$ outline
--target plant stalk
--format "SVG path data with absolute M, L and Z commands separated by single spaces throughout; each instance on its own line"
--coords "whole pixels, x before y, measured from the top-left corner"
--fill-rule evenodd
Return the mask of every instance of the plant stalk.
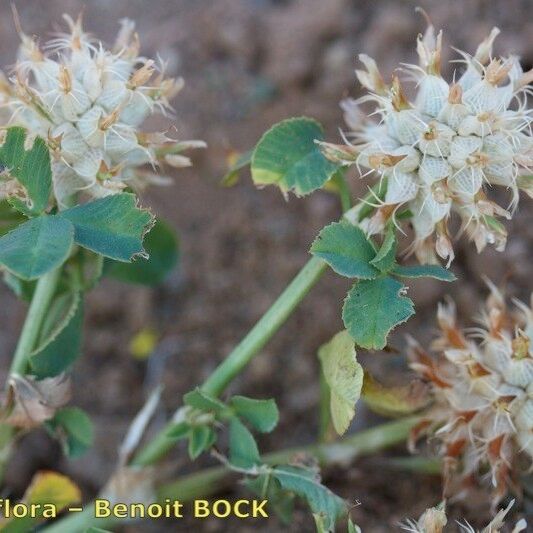
M 263 459 L 266 464 L 276 465 L 288 462 L 294 457 L 303 454 L 310 454 L 316 457 L 322 466 L 328 466 L 336 464 L 348 464 L 358 457 L 385 449 L 404 441 L 407 437 L 411 429 L 418 421 L 419 417 L 409 417 L 376 426 L 346 437 L 336 442 L 328 444 L 316 444 L 288 449 L 264 455 Z M 199 472 L 182 477 L 176 481 L 161 485 L 157 490 L 157 501 L 163 502 L 167 499 L 185 502 L 201 498 L 207 498 L 225 489 L 232 478 L 232 471 L 222 465 L 205 469 Z M 87 503 L 83 512 L 70 515 L 44 528 L 44 533 L 74 533 L 81 532 L 90 526 L 104 528 L 121 522 L 116 518 L 94 518 L 94 502 Z
M 332 181 L 336 184 L 338 191 L 339 196 L 341 203 L 342 211 L 345 212 L 349 210 L 352 206 L 351 197 L 351 193 L 347 182 L 345 176 L 345 172 L 342 168 L 333 176 Z
M 61 272 L 60 267 L 45 274 L 38 280 L 19 339 L 12 362 L 10 369 L 10 374 L 24 374 L 27 367 L 29 357 L 35 345 L 44 318 L 49 309 L 49 305 L 55 292 Z
M 301 447 L 295 447 L 264 455 L 263 459 L 266 464 L 275 465 L 288 463 L 295 457 L 303 454 L 310 455 L 316 458 L 322 468 L 340 464 L 347 464 L 364 455 L 377 452 L 395 445 L 406 440 L 412 427 L 419 421 L 419 417 L 409 417 L 376 426 L 359 432 L 332 443 L 324 444 L 319 443 Z M 176 481 L 160 486 L 157 491 L 158 499 L 163 502 L 165 498 L 187 501 L 213 495 L 225 488 L 223 483 L 232 471 L 223 466 L 209 468 L 197 473 L 182 477 Z
M 312 257 L 269 309 L 246 336 L 219 366 L 215 370 L 200 388 L 211 396 L 219 396 L 233 379 L 237 376 L 278 330 L 309 291 L 318 281 L 325 272 L 327 265 L 322 259 Z M 176 441 L 171 434 L 177 423 L 183 419 L 184 407 L 177 410 L 172 420 L 143 448 L 133 458 L 130 464 L 140 466 L 152 464 L 162 457 L 172 448 Z M 334 178 L 337 185 L 343 213 L 351 208 L 350 192 L 343 172 L 338 172 Z M 367 208 L 367 203 L 381 193 L 380 189 L 376 190 L 376 185 L 361 201 L 362 206 Z
M 38 281 L 25 320 L 12 361 L 10 369 L 10 375 L 15 374 L 23 375 L 27 368 L 29 356 L 34 348 L 44 319 L 49 308 L 49 305 L 57 287 L 61 272 L 61 268 L 58 268 L 43 275 Z M 2 483 L 6 465 L 11 454 L 11 447 L 15 434 L 15 429 L 11 426 L 4 423 L 0 423 L 0 484 Z
M 212 396 L 219 396 L 233 379 L 238 375 L 279 329 L 313 286 L 314 286 L 326 270 L 326 263 L 321 259 L 313 257 L 296 276 L 270 308 L 229 355 L 214 371 L 201 387 L 204 392 Z M 163 430 L 136 455 L 132 461 L 132 465 L 145 465 L 152 464 L 168 452 L 175 443 L 175 439 L 169 438 L 169 432 L 176 426 L 176 420 L 172 420 Z

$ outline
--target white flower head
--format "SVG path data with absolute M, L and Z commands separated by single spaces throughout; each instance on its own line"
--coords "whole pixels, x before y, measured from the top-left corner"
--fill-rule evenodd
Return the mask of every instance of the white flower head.
M 82 191 L 95 198 L 119 192 L 126 187 L 137 187 L 156 180 L 151 172 L 142 168 L 146 165 L 188 166 L 191 162 L 180 153 L 187 148 L 205 146 L 201 141 L 177 142 L 163 133 L 144 132 L 140 127 L 148 117 L 156 113 L 167 114 L 170 109 L 170 101 L 179 91 L 183 84 L 182 80 L 165 77 L 165 64 L 139 55 L 140 46 L 134 23 L 127 19 L 123 20 L 114 46 L 110 50 L 83 30 L 81 15 L 77 20 L 64 15 L 69 31 L 58 35 L 41 47 L 36 40 L 23 33 L 16 17 L 16 24 L 22 41 L 13 74 L 9 82 L 0 76 L 0 103 L 11 112 L 9 124 L 24 126 L 33 135 L 39 135 L 47 140 L 53 159 L 53 182 L 56 199 L 60 206 L 67 204 L 74 193 Z
M 519 492 L 518 475 L 521 462 L 532 464 L 533 456 L 533 308 L 517 301 L 517 311 L 508 310 L 503 295 L 491 284 L 491 293 L 481 317 L 481 327 L 471 329 L 468 336 L 457 325 L 455 308 L 452 302 L 439 306 L 437 316 L 440 334 L 431 347 L 440 354 L 437 358 L 432 357 L 415 342 L 411 341 L 410 357 L 412 368 L 432 385 L 436 401 L 413 434 L 413 439 L 425 432 L 440 442 L 440 452 L 444 461 L 445 495 L 455 495 L 462 490 L 462 483 L 487 471 L 493 490 L 493 500 L 496 504 L 510 489 Z
M 387 180 L 387 190 L 374 218 L 365 222 L 368 233 L 383 231 L 388 219 L 393 218 L 399 210 L 409 212 L 415 236 L 412 248 L 421 262 L 437 262 L 437 256 L 451 263 L 454 253 L 448 231 L 448 222 L 453 213 L 458 214 L 462 222 L 462 228 L 480 251 L 488 244 L 494 244 L 500 251 L 505 246 L 506 232 L 498 217 L 510 218 L 518 202 L 518 190 L 523 189 L 533 196 L 533 180 L 522 180 L 522 175 L 527 174 L 533 165 L 533 139 L 531 135 L 531 111 L 527 107 L 528 86 L 533 79 L 533 71 L 524 73 L 516 56 L 500 59 L 493 58 L 492 47 L 499 30 L 495 28 L 479 46 L 474 56 L 461 52 L 464 71 L 450 82 L 441 76 L 442 32 L 437 33 L 430 24 L 427 31 L 416 40 L 419 65 L 404 65 L 401 70 L 416 80 L 416 97 L 411 101 L 407 98 L 402 81 L 394 74 L 391 84 L 386 84 L 374 60 L 366 55 L 358 56 L 367 70 L 356 70 L 357 78 L 370 93 L 357 100 L 342 101 L 346 121 L 351 129 L 346 146 L 321 143 L 325 156 L 345 165 L 355 164 L 366 175 L 374 173 Z M 489 198 L 488 192 L 492 185 L 503 186 L 511 192 L 511 200 L 507 209 L 502 208 Z M 363 114 L 361 104 L 370 102 L 376 106 L 370 117 Z

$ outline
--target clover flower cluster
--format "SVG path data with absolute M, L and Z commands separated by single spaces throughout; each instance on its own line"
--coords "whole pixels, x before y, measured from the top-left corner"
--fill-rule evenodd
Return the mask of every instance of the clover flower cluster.
M 443 533 L 444 529 L 448 522 L 447 516 L 444 508 L 444 504 L 440 504 L 439 506 L 427 509 L 418 520 L 409 520 L 401 526 L 403 530 L 413 533 Z M 480 533 L 499 533 L 505 525 L 505 518 L 514 504 L 514 500 L 505 508 L 500 510 L 489 524 L 480 531 Z M 527 529 L 527 523 L 525 519 L 521 519 L 514 526 L 511 533 L 519 533 Z M 458 523 L 460 530 L 466 533 L 476 533 L 476 530 L 466 522 L 464 524 Z
M 510 218 L 518 202 L 518 190 L 522 188 L 532 196 L 531 180 L 521 181 L 520 175 L 530 170 L 533 164 L 533 139 L 531 135 L 531 111 L 527 107 L 528 86 L 533 80 L 533 70 L 524 73 L 516 56 L 498 59 L 492 57 L 492 45 L 499 31 L 496 27 L 479 46 L 474 55 L 461 52 L 464 72 L 450 83 L 441 76 L 442 31 L 437 35 L 430 24 L 424 36 L 418 36 L 417 47 L 420 65 L 404 65 L 403 70 L 416 80 L 416 96 L 412 102 L 407 99 L 400 78 L 395 74 L 390 84 L 385 83 L 374 60 L 366 55 L 358 56 L 367 69 L 355 71 L 359 81 L 370 93 L 357 100 L 342 101 L 347 123 L 352 131 L 346 137 L 346 146 L 321 143 L 324 154 L 335 161 L 368 169 L 367 174 L 375 173 L 388 181 L 385 198 L 376 198 L 379 208 L 374 216 L 364 223 L 369 234 L 380 233 L 389 219 L 394 219 L 400 209 L 410 214 L 415 236 L 411 249 L 421 262 L 437 262 L 437 256 L 451 262 L 455 256 L 447 227 L 452 211 L 459 214 L 463 227 L 480 252 L 488 244 L 494 244 L 499 251 L 505 247 L 506 232 L 498 217 Z M 504 186 L 513 194 L 509 206 L 504 208 L 488 198 L 486 189 L 493 185 Z M 377 105 L 373 114 L 379 121 L 368 118 L 359 106 L 366 101 Z
M 439 443 L 439 449 L 444 461 L 445 495 L 459 495 L 479 475 L 488 472 L 493 488 L 493 502 L 497 503 L 510 490 L 520 493 L 517 477 L 522 465 L 532 466 L 533 452 L 533 298 L 530 307 L 517 301 L 515 310 L 508 310 L 503 295 L 491 285 L 491 292 L 481 317 L 481 327 L 475 328 L 467 335 L 458 327 L 453 302 L 439 306 L 437 315 L 440 334 L 431 347 L 440 353 L 439 358 L 433 358 L 411 339 L 410 354 L 412 368 L 431 384 L 435 401 L 412 434 L 412 444 L 422 434 L 429 435 Z
M 18 25 L 21 43 L 17 62 L 9 79 L 0 72 L 0 105 L 9 112 L 9 125 L 24 126 L 32 136 L 38 135 L 46 139 L 53 158 L 53 178 L 54 192 L 59 205 L 67 204 L 72 195 L 82 190 L 92 197 L 100 197 L 116 193 L 127 187 L 138 187 L 150 182 L 165 181 L 141 167 L 163 163 L 176 167 L 188 166 L 191 161 L 180 153 L 187 148 L 203 147 L 200 141 L 177 142 L 162 132 L 146 132 L 141 130 L 142 122 L 156 112 L 166 114 L 170 108 L 169 101 L 182 89 L 182 79 L 165 78 L 165 65 L 139 55 L 140 44 L 133 21 L 124 19 L 113 47 L 110 51 L 83 30 L 81 16 L 75 21 L 65 14 L 70 31 L 48 42 L 41 48 L 36 40 L 24 34 Z

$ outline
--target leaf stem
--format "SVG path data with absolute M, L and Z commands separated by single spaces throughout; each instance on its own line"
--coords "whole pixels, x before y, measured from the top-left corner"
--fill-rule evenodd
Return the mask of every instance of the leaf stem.
M 29 357 L 34 347 L 44 318 L 49 309 L 49 305 L 54 294 L 58 283 L 61 272 L 61 268 L 57 268 L 43 275 L 37 283 L 28 312 L 26 317 L 12 362 L 10 370 L 10 374 L 24 374 L 27 367 Z
M 348 464 L 358 457 L 379 451 L 402 442 L 406 439 L 411 429 L 418 421 L 419 417 L 410 417 L 381 424 L 346 437 L 336 442 L 328 444 L 316 444 L 288 449 L 264 455 L 263 459 L 265 463 L 274 465 L 288 462 L 294 457 L 303 454 L 310 454 L 315 456 L 323 467 L 338 464 Z M 206 498 L 224 490 L 232 479 L 232 472 L 224 466 L 218 466 L 205 469 L 199 472 L 184 476 L 177 480 L 157 487 L 157 501 L 164 502 L 166 498 L 185 502 L 200 498 Z M 94 511 L 94 501 L 85 505 L 84 512 L 77 514 L 72 514 L 44 528 L 45 533 L 70 533 L 74 531 L 82 531 L 89 527 L 108 527 L 121 521 L 116 518 L 95 518 Z
M 214 371 L 201 387 L 204 392 L 212 396 L 219 396 L 233 379 L 238 375 L 279 329 L 284 323 L 296 307 L 324 273 L 327 265 L 323 260 L 313 257 L 308 262 L 296 276 L 270 308 L 221 364 Z M 174 419 L 144 448 L 133 458 L 132 465 L 144 465 L 151 464 L 156 461 L 171 449 L 177 439 L 169 438 L 169 432 L 177 425 Z

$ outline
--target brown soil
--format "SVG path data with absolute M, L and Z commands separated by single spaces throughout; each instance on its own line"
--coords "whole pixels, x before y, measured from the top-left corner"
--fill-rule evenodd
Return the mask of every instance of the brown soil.
M 340 214 L 337 200 L 325 192 L 286 202 L 276 189 L 256 190 L 247 176 L 231 190 L 218 187 L 230 149 L 247 150 L 273 122 L 290 116 L 309 115 L 323 122 L 329 139 L 337 141 L 342 118 L 338 103 L 341 96 L 359 94 L 353 75 L 357 54 L 363 51 L 375 57 L 389 75 L 400 61 L 414 61 L 416 34 L 424 29 L 423 19 L 414 13 L 414 5 L 423 5 L 438 27 L 444 27 L 446 43 L 471 51 L 494 24 L 502 28 L 497 50 L 517 52 L 531 67 L 533 24 L 528 16 L 532 5 L 528 0 L 399 1 L 315 0 L 124 0 L 83 2 L 76 0 L 20 0 L 16 2 L 26 32 L 45 35 L 56 28 L 64 11 L 75 16 L 85 4 L 86 27 L 108 42 L 113 40 L 120 17 L 135 18 L 146 55 L 159 51 L 172 70 L 185 78 L 186 86 L 175 102 L 179 136 L 207 140 L 209 149 L 194 156 L 194 168 L 180 172 L 171 188 L 153 189 L 143 200 L 180 232 L 182 259 L 179 270 L 158 290 L 131 288 L 106 280 L 88 296 L 84 353 L 73 372 L 75 403 L 88 411 L 96 426 L 95 448 L 79 460 L 66 463 L 57 446 L 43 433 L 36 432 L 22 439 L 8 473 L 8 485 L 13 494 L 21 494 L 35 470 L 51 467 L 69 473 L 80 483 L 87 498 L 95 495 L 114 468 L 118 444 L 153 383 L 161 379 L 165 387 L 163 407 L 153 427 L 154 432 L 179 403 L 183 394 L 202 381 L 252 326 L 307 259 L 309 245 L 319 229 Z M 340 309 L 348 283 L 328 273 L 282 329 L 231 387 L 231 392 L 276 398 L 282 412 L 281 423 L 274 433 L 260 439 L 263 451 L 312 442 L 317 432 L 318 371 L 316 348 L 341 328 Z M 435 303 L 448 292 L 456 298 L 461 314 L 470 320 L 484 291 L 480 272 L 499 283 L 508 278 L 508 292 L 527 300 L 531 287 L 531 249 L 533 222 L 529 201 L 524 199 L 519 213 L 509 225 L 510 238 L 505 255 L 489 250 L 479 256 L 468 246 L 461 245 L 453 269 L 462 281 L 449 286 L 435 281 L 412 282 L 409 291 L 419 313 L 394 336 L 393 344 L 401 351 L 407 331 L 425 341 L 431 337 Z M 418 516 L 424 508 L 440 501 L 439 479 L 390 469 L 377 457 L 360 460 L 348 468 L 325 471 L 326 484 L 349 500 L 360 502 L 351 515 L 367 532 L 391 531 L 402 518 Z M 123 528 L 127 531 L 281 531 L 313 531 L 308 511 L 299 508 L 292 526 L 284 529 L 275 518 L 264 522 L 226 521 L 144 523 Z M 4 287 L 0 293 L 0 367 L 5 374 L 25 310 Z M 145 325 L 152 325 L 161 334 L 161 342 L 148 363 L 136 362 L 129 353 L 128 340 Z M 14 62 L 17 41 L 8 1 L 0 5 L 0 65 Z M 453 513 L 479 526 L 488 516 L 486 507 L 469 502 L 455 507 Z M 400 356 L 364 355 L 392 373 L 403 374 Z M 189 471 L 183 448 L 174 454 L 167 473 Z M 353 429 L 364 427 L 372 419 L 361 407 Z M 351 180 L 355 197 L 364 189 L 360 181 Z M 244 494 L 244 489 L 236 485 L 229 498 Z M 401 446 L 394 453 L 406 454 Z

